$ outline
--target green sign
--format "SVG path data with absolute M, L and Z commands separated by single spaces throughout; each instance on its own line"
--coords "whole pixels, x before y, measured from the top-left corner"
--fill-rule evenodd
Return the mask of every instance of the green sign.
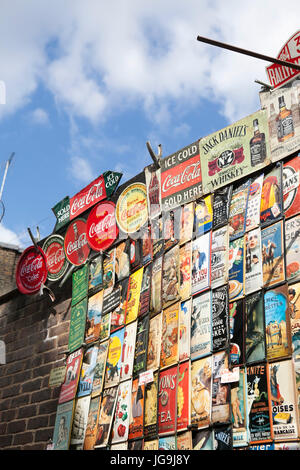
M 107 171 L 103 173 L 103 174 L 105 185 L 106 193 L 106 197 L 110 197 L 115 191 L 119 183 L 122 176 L 122 173 L 115 172 L 111 171 Z
M 66 196 L 63 200 L 57 203 L 52 209 L 57 219 L 56 226 L 55 224 L 54 232 L 58 231 L 60 228 L 67 224 L 70 220 L 70 203 L 69 196 Z
M 72 300 L 71 304 L 72 306 L 76 304 L 80 301 L 85 297 L 87 296 L 88 290 L 88 265 L 86 264 L 79 269 L 75 271 L 72 275 Z
M 88 301 L 87 297 L 75 305 L 71 307 L 71 315 L 69 332 L 68 349 L 71 353 L 80 347 L 84 341 L 85 329 L 86 323 L 87 307 Z

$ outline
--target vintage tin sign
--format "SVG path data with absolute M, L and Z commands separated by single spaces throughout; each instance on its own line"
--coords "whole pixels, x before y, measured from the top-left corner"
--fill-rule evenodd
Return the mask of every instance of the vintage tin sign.
M 287 281 L 296 281 L 300 280 L 300 258 L 299 254 L 300 246 L 300 215 L 298 215 L 285 221 L 285 243 L 286 265 L 286 271 Z
M 291 86 L 277 89 L 270 92 L 260 92 L 259 96 L 262 108 L 266 109 L 268 120 L 270 149 L 272 162 L 276 162 L 294 153 L 299 150 L 300 138 L 300 126 L 299 95 L 300 83 L 297 79 Z
M 112 292 L 113 289 L 115 284 L 115 268 L 116 264 L 115 262 L 116 254 L 116 250 L 117 249 L 113 248 L 106 253 L 106 255 L 103 260 L 103 287 L 106 291 L 106 295 Z
M 190 361 L 186 361 L 178 365 L 177 391 L 177 432 L 187 430 L 189 426 L 190 422 Z
M 285 219 L 289 218 L 299 213 L 300 211 L 300 190 L 299 185 L 300 177 L 300 155 L 297 156 L 287 161 L 283 165 L 283 200 Z
M 147 362 L 147 351 L 149 328 L 149 316 L 144 316 L 138 320 L 136 338 L 134 359 L 133 370 L 133 378 L 136 378 L 140 373 L 145 371 Z
M 283 225 L 283 221 L 279 221 L 261 230 L 262 259 L 263 271 L 263 281 L 264 287 L 270 287 L 285 281 L 285 267 L 284 246 Z
M 273 168 L 273 169 L 264 175 L 261 198 L 260 215 L 260 221 L 262 226 L 275 222 L 282 216 L 283 212 L 282 187 L 282 176 L 281 165 L 277 164 L 280 165 Z
M 111 387 L 104 390 L 101 403 L 98 422 L 97 435 L 95 444 L 95 448 L 100 447 L 106 447 L 109 441 L 112 424 L 116 403 L 118 388 L 116 385 L 115 387 Z
M 247 395 L 247 379 L 246 370 L 244 367 L 240 367 L 239 376 L 239 381 L 231 384 L 230 395 L 232 423 L 233 423 L 232 435 L 233 439 L 233 447 L 244 447 L 249 445 L 250 435 L 249 437 L 248 418 Z
M 245 351 L 245 339 L 244 316 L 244 304 L 243 299 L 229 303 L 229 324 L 230 340 L 230 344 L 229 365 L 239 365 L 244 363 Z
M 131 402 L 131 394 L 132 384 L 131 380 L 127 380 L 127 381 L 120 383 L 118 390 L 114 415 L 111 443 L 113 444 L 122 442 L 127 441 L 128 437 Z
M 99 339 L 100 329 L 100 324 L 103 308 L 103 289 L 95 294 L 89 297 L 88 302 L 87 316 L 86 323 L 85 342 L 90 343 L 95 341 Z
M 272 413 L 273 435 L 275 441 L 281 441 L 284 439 L 286 441 L 298 439 L 299 435 L 299 427 L 298 406 L 295 385 L 295 372 L 292 360 L 269 363 L 269 391 L 272 408 Z
M 109 343 L 108 340 L 99 344 L 94 374 L 92 389 L 91 395 L 92 397 L 99 396 L 102 392 L 104 382 L 106 363 Z
M 227 351 L 221 351 L 214 354 L 213 357 L 213 372 L 212 395 L 212 423 L 226 423 L 230 422 L 231 418 L 230 407 L 230 391 L 231 385 L 228 383 L 223 383 L 221 379 L 222 379 L 222 372 L 227 369 L 229 364 L 228 359 L 228 355 Z
M 192 297 L 191 325 L 190 334 L 190 354 L 191 360 L 194 360 L 204 356 L 210 354 L 212 349 L 212 324 L 211 301 L 211 291 Z
M 52 210 L 55 215 L 57 219 L 56 224 L 54 230 L 54 232 L 56 232 L 61 228 L 70 222 L 70 203 L 69 196 L 66 196 L 63 200 L 56 204 L 52 209 Z
M 212 347 L 213 351 L 217 351 L 229 346 L 229 309 L 228 286 L 224 285 L 212 291 Z
M 66 362 L 66 368 L 64 381 L 61 386 L 60 393 L 58 401 L 58 404 L 60 404 L 74 399 L 76 395 L 81 369 L 82 362 L 83 356 L 83 349 L 79 349 L 67 356 Z
M 212 404 L 211 400 L 212 396 L 212 355 L 198 360 L 191 362 L 191 424 L 197 426 L 198 429 L 206 428 L 210 426 L 211 422 L 211 410 Z
M 179 242 L 181 245 L 191 240 L 193 235 L 194 213 L 194 204 L 195 203 L 191 202 L 181 206 L 180 222 L 179 235 Z
M 179 322 L 179 309 L 180 303 L 178 302 L 174 304 L 163 310 L 162 315 L 162 337 L 161 344 L 160 363 L 160 367 L 162 368 L 170 366 L 178 362 L 178 344 Z
M 190 351 L 191 329 L 191 307 L 192 301 L 193 300 L 189 299 L 180 303 L 179 318 L 179 362 L 185 361 L 190 358 Z
M 77 392 L 77 397 L 88 396 L 86 395 L 91 395 L 93 384 L 94 375 L 98 352 L 98 345 L 93 345 L 87 348 L 84 353 L 79 381 Z
M 197 237 L 202 235 L 212 229 L 213 212 L 212 199 L 212 195 L 207 195 L 209 196 L 204 197 L 195 203 L 194 214 L 194 236 Z
M 249 422 L 250 442 L 251 444 L 255 443 L 271 441 L 272 437 L 271 431 L 271 422 L 272 424 L 268 387 L 268 366 L 265 364 L 258 364 L 247 367 L 247 402 L 249 417 Z
M 211 260 L 211 287 L 215 288 L 219 287 L 224 284 L 228 282 L 228 267 L 229 245 L 229 234 L 227 225 L 220 228 L 212 232 Z
M 247 206 L 248 198 L 250 183 L 250 178 L 244 182 L 233 189 L 229 213 L 229 219 L 228 223 L 229 227 L 229 237 L 231 241 L 244 235 L 246 227 L 246 222 Z
M 148 264 L 148 265 L 144 267 L 140 294 L 139 305 L 139 309 L 138 316 L 142 316 L 148 313 L 150 308 L 150 304 L 151 284 L 151 278 L 152 264 Z
M 117 330 L 110 335 L 109 344 L 106 367 L 105 380 L 104 387 L 106 388 L 118 385 L 120 380 L 121 367 L 122 361 L 122 353 L 124 337 L 125 329 L 124 327 L 118 330 Z
M 87 308 L 87 298 L 85 298 L 79 302 L 71 307 L 71 314 L 69 331 L 68 348 L 69 352 L 73 352 L 81 346 L 84 340 L 86 322 Z
M 68 260 L 66 258 L 64 250 L 64 240 L 62 236 L 55 234 L 48 237 L 42 247 L 46 257 L 47 267 L 48 272 L 47 279 L 54 282 L 62 278 L 66 272 L 69 266 Z
M 101 401 L 101 396 L 96 396 L 98 397 L 91 398 L 89 411 L 87 421 L 86 431 L 84 441 L 83 450 L 93 450 L 96 438 L 100 407 Z
M 259 291 L 250 295 L 245 298 L 245 322 L 246 326 L 245 330 L 245 360 L 247 365 L 265 361 L 266 357 L 265 325 L 264 318 L 264 303 L 262 293 L 263 292 Z
M 145 183 L 136 182 L 126 187 L 120 195 L 117 201 L 116 208 L 116 218 L 119 228 L 125 233 L 131 234 L 137 232 L 148 220 L 147 192 Z
M 150 319 L 149 330 L 148 342 L 147 355 L 147 370 L 156 370 L 159 368 L 160 364 L 161 337 L 162 333 L 162 312 Z
M 242 237 L 229 242 L 229 297 L 230 301 L 236 300 L 244 296 L 244 278 L 245 274 L 244 253 L 244 237 Z
M 58 405 L 56 415 L 53 436 L 53 450 L 68 450 L 69 448 L 71 435 L 73 416 L 74 414 L 75 400 L 71 400 L 71 401 L 64 403 Z
M 200 159 L 199 152 L 199 144 L 198 141 L 161 160 L 161 180 L 162 210 L 164 211 L 168 211 L 174 208 L 192 201 L 198 198 L 202 195 L 202 180 Z
M 267 360 L 279 360 L 291 356 L 291 341 L 290 318 L 288 295 L 288 287 L 286 283 L 282 285 L 265 292 L 264 297 L 265 323 L 266 344 L 267 352 Z
M 229 185 L 218 189 L 214 192 L 213 199 L 213 220 L 212 227 L 214 230 L 228 224 L 229 213 L 232 195 L 233 185 Z
M 71 305 L 74 305 L 80 301 L 88 295 L 88 265 L 84 265 L 72 273 L 72 298 Z
M 298 70 L 279 64 L 274 63 L 269 66 L 265 68 L 271 85 L 275 88 L 278 88 L 286 84 L 295 78 L 300 72 Z M 298 31 L 291 36 L 291 38 L 284 44 L 276 58 L 282 60 L 289 62 L 299 65 L 300 59 L 300 50 L 299 46 L 300 42 L 300 31 Z
M 162 283 L 162 307 L 165 308 L 176 301 L 180 299 L 180 268 L 179 249 L 179 245 L 177 244 L 167 252 L 164 255 L 163 260 Z
M 118 228 L 116 224 L 115 211 L 115 204 L 109 201 L 100 203 L 95 207 L 91 211 L 87 219 L 86 226 L 86 231 L 87 239 L 88 243 L 93 250 L 101 252 L 108 249 L 116 239 L 118 235 Z
M 18 289 L 22 294 L 33 294 L 39 291 L 42 285 L 46 282 L 48 273 L 47 268 L 47 261 L 44 252 L 40 247 L 31 246 L 24 250 L 18 262 L 16 270 L 16 274 L 15 278 Z
M 170 434 L 174 434 L 176 432 L 177 416 L 177 365 L 159 372 L 159 385 L 158 408 L 158 432 L 159 436 Z
M 230 425 L 223 425 L 213 429 L 214 441 L 214 450 L 219 451 L 228 451 L 232 450 L 233 442 L 232 430 L 232 426 Z
M 157 435 L 158 421 L 158 372 L 153 374 L 153 381 L 146 384 L 145 387 L 145 399 L 144 422 L 144 437 L 148 439 L 152 438 Z
M 152 166 L 146 167 L 144 171 L 145 172 L 145 176 L 147 191 L 147 196 L 149 215 L 150 219 L 157 217 L 161 214 L 161 172 L 160 168 L 156 170 L 153 165 Z
M 177 450 L 176 440 L 176 436 L 174 435 L 170 435 L 172 436 L 161 437 L 159 438 L 158 449 L 160 451 L 168 451 Z
M 136 320 L 138 315 L 139 309 L 139 305 L 141 286 L 142 285 L 143 271 L 143 267 L 130 275 L 129 282 L 127 302 L 126 324 Z
M 128 439 L 135 439 L 143 437 L 144 417 L 144 412 L 145 390 L 145 385 L 140 385 L 138 377 L 132 381 L 131 403 L 129 425 L 129 432 Z
M 245 228 L 246 232 L 251 230 L 257 227 L 260 223 L 260 216 L 261 196 L 264 177 L 264 174 L 260 174 L 258 177 L 252 180 L 249 188 L 248 197 L 246 219 L 246 224 Z
M 127 239 L 126 241 L 122 242 L 116 246 L 115 270 L 116 283 L 117 281 L 121 281 L 130 275 L 130 263 L 129 244 Z
M 251 231 L 246 233 L 244 237 L 245 247 L 244 246 L 245 260 L 245 283 L 244 287 L 245 291 L 245 296 L 262 288 L 263 282 L 262 264 L 261 249 L 261 233 L 260 228 L 256 228 Z
M 70 220 L 72 220 L 96 204 L 112 194 L 116 188 L 119 182 L 122 174 L 120 173 L 108 171 L 101 175 L 84 188 L 74 196 L 70 198 Z
M 90 261 L 89 266 L 89 272 L 88 289 L 91 291 L 102 288 L 103 278 L 103 259 L 102 255 L 98 255 Z
M 124 338 L 122 350 L 122 360 L 121 365 L 120 380 L 123 381 L 130 379 L 132 377 L 135 349 L 136 336 L 137 326 L 137 321 L 125 326 Z
M 162 270 L 163 258 L 164 257 L 160 256 L 153 261 L 152 266 L 151 286 L 150 307 L 151 314 L 155 314 L 161 311 L 162 299 L 161 300 L 162 286 Z
M 206 289 L 210 286 L 211 278 L 211 232 L 207 232 L 207 233 L 197 238 L 192 241 L 192 276 L 191 291 L 193 295 L 202 291 Z
M 265 110 L 261 110 L 251 115 L 246 117 L 223 129 L 200 140 L 200 151 L 203 186 L 203 194 L 213 193 L 218 188 L 229 184 L 250 174 L 262 168 L 270 163 L 270 158 L 267 138 L 268 134 L 267 114 Z
M 86 223 L 84 219 L 76 219 L 69 225 L 64 238 L 64 248 L 66 257 L 71 264 L 78 266 L 84 264 L 88 257 L 90 252 L 90 248 L 87 242 L 86 227 Z

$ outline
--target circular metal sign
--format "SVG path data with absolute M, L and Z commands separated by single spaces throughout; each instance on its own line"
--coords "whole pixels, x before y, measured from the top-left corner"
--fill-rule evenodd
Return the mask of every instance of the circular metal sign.
M 84 264 L 88 257 L 90 252 L 90 248 L 87 242 L 86 229 L 86 223 L 84 219 L 79 218 L 70 223 L 65 235 L 64 240 L 64 248 L 66 257 L 71 264 L 78 266 Z
M 91 211 L 88 217 L 87 222 L 87 240 L 91 248 L 96 251 L 103 251 L 110 247 L 117 237 L 119 231 L 116 224 L 115 209 L 115 204 L 111 202 L 101 202 Z
M 65 255 L 64 248 L 64 238 L 59 235 L 55 234 L 48 237 L 45 242 L 43 246 L 43 250 L 45 254 L 46 258 L 48 273 L 48 281 L 56 281 L 62 278 L 68 269 L 69 263 Z
M 18 262 L 16 270 L 16 283 L 19 291 L 24 294 L 32 294 L 38 292 L 41 286 L 46 282 L 48 273 L 47 268 L 46 257 L 43 251 L 40 247 L 30 246 L 23 252 Z
M 135 233 L 147 222 L 148 218 L 147 195 L 146 185 L 142 183 L 133 183 L 126 188 L 121 194 L 118 199 L 116 207 L 116 218 L 119 228 L 126 233 Z

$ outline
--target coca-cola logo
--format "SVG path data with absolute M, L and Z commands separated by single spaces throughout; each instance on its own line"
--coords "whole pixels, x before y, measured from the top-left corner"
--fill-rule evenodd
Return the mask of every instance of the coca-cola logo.
M 16 283 L 18 288 L 22 293 L 26 294 L 30 294 L 38 291 L 47 278 L 47 272 L 46 259 L 43 250 L 40 248 L 30 247 L 24 251 L 20 258 L 17 266 L 16 275 Z
M 87 193 L 77 197 L 72 201 L 71 210 L 71 214 L 73 217 L 76 216 L 79 211 L 81 212 L 87 208 L 93 203 L 103 196 L 103 186 L 102 182 L 98 182 L 100 183 L 95 184 L 91 187 Z
M 125 189 L 119 197 L 116 208 L 116 220 L 121 230 L 126 233 L 135 233 L 148 221 L 148 211 L 147 196 L 146 185 L 142 183 L 133 183 Z
M 64 248 L 65 254 L 68 260 L 73 264 L 78 266 L 84 263 L 89 255 L 90 249 L 87 242 L 86 225 L 85 220 L 81 219 L 75 219 L 69 226 L 67 231 L 65 235 L 64 244 Z
M 96 251 L 103 251 L 107 249 L 116 239 L 118 234 L 118 230 L 116 225 L 115 210 L 115 205 L 111 202 L 104 202 L 98 204 L 91 212 L 87 220 L 87 241 L 91 248 Z
M 170 190 L 171 188 L 179 186 L 186 185 L 187 183 L 191 183 L 195 180 L 201 177 L 201 171 L 200 160 L 199 162 L 193 163 L 185 167 L 182 172 L 174 175 L 169 173 L 166 178 L 162 184 L 162 190 L 164 193 Z
M 45 253 L 47 263 L 48 273 L 48 280 L 55 281 L 61 278 L 65 273 L 68 267 L 68 261 L 66 258 L 64 250 L 64 240 L 62 236 L 55 234 L 48 237 L 43 246 L 43 250 Z

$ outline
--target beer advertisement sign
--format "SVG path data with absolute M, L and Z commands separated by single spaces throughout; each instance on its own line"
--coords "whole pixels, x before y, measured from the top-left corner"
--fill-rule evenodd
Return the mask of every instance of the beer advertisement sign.
M 203 193 L 205 194 L 214 192 L 218 188 L 229 184 L 248 175 L 253 172 L 258 170 L 270 163 L 270 158 L 268 144 L 268 128 L 266 110 L 261 110 L 248 116 L 225 128 L 200 140 L 200 153 L 203 184 Z
M 163 159 L 161 163 L 161 186 L 162 208 L 163 211 L 168 211 L 174 208 L 192 201 L 198 198 L 202 195 L 202 180 L 200 159 L 199 152 L 199 145 L 198 141 L 190 145 Z

